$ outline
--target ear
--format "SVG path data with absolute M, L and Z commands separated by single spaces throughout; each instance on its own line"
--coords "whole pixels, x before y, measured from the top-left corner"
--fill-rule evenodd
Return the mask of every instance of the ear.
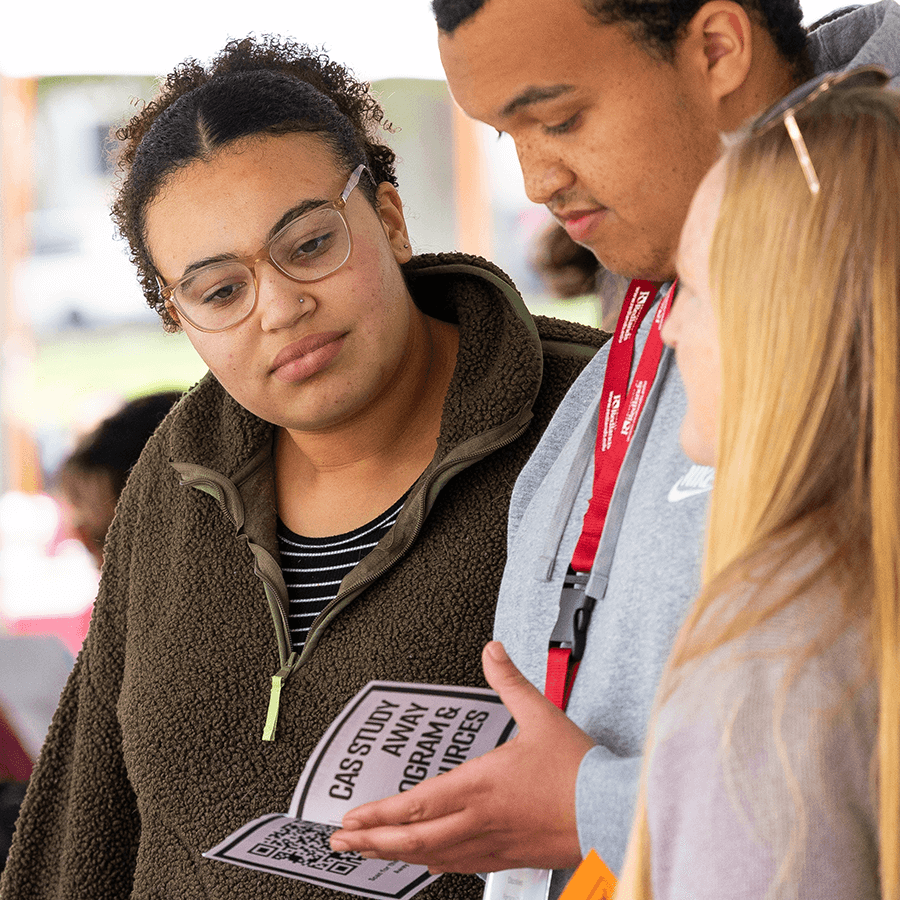
M 407 262 L 412 256 L 401 199 L 396 188 L 388 182 L 381 182 L 376 191 L 376 208 L 395 257 L 399 263 Z
M 681 46 L 682 51 L 690 55 L 692 61 L 702 68 L 710 98 L 716 102 L 724 100 L 744 85 L 750 72 L 752 59 L 752 26 L 746 11 L 740 4 L 731 0 L 712 0 L 701 7 L 688 24 L 686 34 Z
M 181 329 L 181 324 L 178 311 L 174 305 L 169 299 L 164 301 L 165 310 L 177 326 Z

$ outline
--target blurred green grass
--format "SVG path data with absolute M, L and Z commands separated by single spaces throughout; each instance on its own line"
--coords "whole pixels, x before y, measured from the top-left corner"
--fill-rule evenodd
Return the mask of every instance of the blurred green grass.
M 190 387 L 206 373 L 206 367 L 183 334 L 167 334 L 159 328 L 141 328 L 132 327 L 103 330 L 71 330 L 38 342 L 30 365 L 14 379 L 8 401 L 19 420 L 35 425 L 76 426 L 86 403 L 95 395 L 118 395 L 124 400 L 158 390 Z

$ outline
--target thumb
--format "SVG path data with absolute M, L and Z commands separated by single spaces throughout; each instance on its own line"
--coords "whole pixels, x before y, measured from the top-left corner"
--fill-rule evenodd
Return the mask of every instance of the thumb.
M 491 641 L 485 646 L 482 656 L 484 674 L 489 684 L 497 693 L 519 727 L 520 733 L 547 716 L 548 711 L 557 712 L 556 707 L 542 696 L 540 691 L 531 684 L 512 662 L 501 643 L 497 641 Z

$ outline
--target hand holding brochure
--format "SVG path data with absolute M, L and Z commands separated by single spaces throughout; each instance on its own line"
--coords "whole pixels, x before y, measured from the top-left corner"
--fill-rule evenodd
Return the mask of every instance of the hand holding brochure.
M 287 814 L 267 814 L 246 824 L 205 853 L 204 857 L 289 877 L 378 900 L 409 898 L 439 876 L 431 876 L 425 866 L 366 859 L 354 852 L 333 852 L 327 839 L 339 827 L 344 814 L 357 806 L 410 789 L 423 780 L 441 774 L 498 746 L 509 738 L 515 725 L 496 693 L 487 689 L 424 685 L 371 681 L 355 696 L 321 738 L 301 774 Z

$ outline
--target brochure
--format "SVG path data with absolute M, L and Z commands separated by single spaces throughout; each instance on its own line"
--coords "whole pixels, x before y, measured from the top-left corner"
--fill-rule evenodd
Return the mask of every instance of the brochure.
M 303 770 L 286 814 L 266 814 L 244 825 L 204 854 L 207 858 L 301 880 L 375 900 L 409 898 L 440 876 L 430 875 L 426 867 L 396 861 L 368 860 L 354 852 L 333 852 L 327 841 L 349 809 L 410 789 L 427 778 L 439 775 L 500 745 L 511 736 L 515 723 L 495 692 L 487 689 L 372 681 L 354 697 L 321 738 Z

